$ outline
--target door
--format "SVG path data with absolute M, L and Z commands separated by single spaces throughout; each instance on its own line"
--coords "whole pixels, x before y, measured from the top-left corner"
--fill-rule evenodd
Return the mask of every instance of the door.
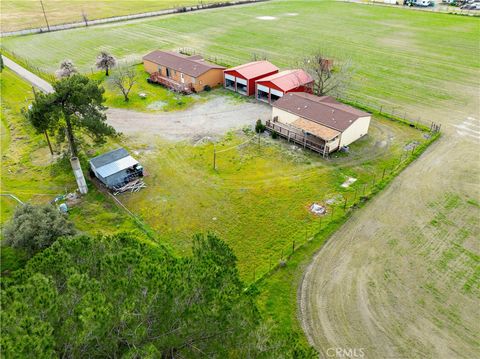
M 168 68 L 166 68 L 166 75 L 169 79 L 171 74 L 170 71 L 172 71 Z

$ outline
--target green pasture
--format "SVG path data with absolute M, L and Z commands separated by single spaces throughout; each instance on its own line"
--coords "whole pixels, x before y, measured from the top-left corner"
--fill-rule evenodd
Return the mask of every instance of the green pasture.
M 153 18 L 131 23 L 122 23 L 28 36 L 2 39 L 2 46 L 48 72 L 53 72 L 64 58 L 72 59 L 83 71 L 90 72 L 100 50 L 108 50 L 120 59 L 139 62 L 143 55 L 152 50 L 189 48 L 215 58 L 220 62 L 235 65 L 252 59 L 253 54 L 266 57 L 281 67 L 291 67 L 296 59 L 320 49 L 339 62 L 350 61 L 354 70 L 354 75 L 348 92 L 363 101 L 407 111 L 412 116 L 423 115 L 431 109 L 446 110 L 463 107 L 475 93 L 478 77 L 480 49 L 478 38 L 480 19 L 386 7 L 327 1 L 299 1 L 271 1 L 254 5 Z M 274 20 L 261 20 L 262 16 L 274 17 Z
M 214 145 L 210 143 L 194 145 L 187 143 L 174 143 L 159 141 L 153 144 L 129 143 L 130 149 L 137 153 L 148 174 L 145 180 L 148 188 L 136 193 L 123 195 L 118 197 L 129 209 L 138 215 L 180 254 L 188 253 L 192 235 L 198 232 L 215 232 L 233 248 L 238 258 L 241 276 L 248 283 L 257 279 L 290 255 L 293 249 L 306 242 L 324 227 L 342 218 L 350 207 L 359 202 L 361 197 L 370 193 L 375 184 L 385 179 L 411 155 L 411 151 L 404 150 L 406 145 L 416 140 L 418 146 L 426 142 L 423 132 L 377 116 L 373 121 L 369 136 L 352 145 L 349 154 L 336 154 L 328 161 L 313 153 L 299 149 L 281 140 L 274 140 L 266 136 L 259 137 L 248 131 L 231 133 Z M 327 206 L 327 216 L 313 216 L 308 209 L 314 202 Z M 356 183 L 347 189 L 341 186 L 350 177 L 357 178 Z M 216 170 L 212 169 L 214 146 L 216 151 Z
M 198 0 L 163 0 L 159 1 L 151 0 L 130 0 L 126 1 L 108 0 L 77 0 L 73 1 L 69 0 L 43 0 L 43 5 L 49 25 L 52 25 L 84 21 L 83 14 L 90 20 L 161 10 L 175 7 L 196 5 L 201 2 Z M 5 0 L 1 2 L 1 11 L 2 31 L 12 31 L 37 27 L 46 27 L 45 18 L 40 1 L 28 0 Z M 218 2 L 220 0 L 209 0 L 208 3 Z
M 4 69 L 0 76 L 2 98 L 1 125 L 1 169 L 0 190 L 2 194 L 8 193 L 15 194 L 22 202 L 41 203 L 46 203 L 52 200 L 57 196 L 75 190 L 76 184 L 68 161 L 60 158 L 52 162 L 50 154 L 44 136 L 36 133 L 21 113 L 22 108 L 26 108 L 33 98 L 31 86 L 22 80 L 8 69 Z M 86 198 L 72 208 L 69 215 L 73 220 L 78 229 L 90 233 L 113 233 L 124 230 L 137 230 L 134 222 L 90 185 L 90 191 Z M 0 225 L 12 217 L 14 209 L 19 204 L 11 198 L 1 196 Z

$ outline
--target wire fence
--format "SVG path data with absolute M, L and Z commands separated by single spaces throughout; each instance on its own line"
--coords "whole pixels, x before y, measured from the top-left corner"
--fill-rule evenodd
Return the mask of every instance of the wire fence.
M 388 166 L 369 172 L 349 185 L 342 186 L 344 190 L 326 193 L 326 197 L 314 202 L 325 208 L 324 214 L 316 215 L 306 208 L 306 216 L 304 229 L 296 229 L 286 234 L 284 238 L 292 238 L 275 254 L 270 256 L 268 263 L 255 262 L 254 268 L 247 281 L 252 284 L 261 280 L 285 265 L 293 255 L 317 236 L 328 236 L 345 220 L 349 217 L 352 212 L 367 202 L 372 196 L 385 187 L 404 169 L 414 160 L 434 141 L 438 138 L 440 132 L 432 132 L 422 144 L 414 143 L 405 147 L 402 154 Z
M 36 65 L 29 60 L 19 55 L 12 50 L 5 49 L 3 46 L 0 46 L 0 50 L 2 54 L 18 64 L 43 79 L 51 83 L 52 83 L 56 80 L 55 76 L 44 69 Z
M 212 3 L 204 3 L 203 1 L 199 1 L 197 5 L 189 6 L 184 6 L 174 5 L 172 8 L 163 10 L 120 16 L 110 17 L 92 20 L 88 20 L 87 16 L 83 13 L 79 14 L 82 21 L 52 25 L 48 25 L 45 27 L 32 28 L 7 32 L 2 32 L 0 35 L 2 37 L 18 36 L 65 30 L 69 29 L 99 25 L 108 23 L 132 20 L 152 17 L 163 16 L 178 13 L 190 12 L 209 9 L 253 3 L 269 1 L 270 0 L 239 0 L 235 1 L 228 1 Z

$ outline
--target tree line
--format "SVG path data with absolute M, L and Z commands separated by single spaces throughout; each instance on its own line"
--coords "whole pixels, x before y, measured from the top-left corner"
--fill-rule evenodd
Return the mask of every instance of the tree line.
M 127 233 L 110 236 L 90 236 L 79 234 L 63 215 L 49 205 L 37 207 L 27 205 L 19 208 L 3 233 L 9 246 L 28 251 L 30 258 L 24 267 L 2 278 L 1 348 L 4 357 L 73 358 L 97 357 L 128 358 L 292 358 L 314 357 L 314 352 L 300 345 L 297 337 L 280 334 L 273 324 L 262 317 L 255 303 L 256 288 L 246 289 L 239 277 L 236 257 L 227 244 L 212 234 L 193 236 L 191 255 L 179 258 L 161 246 L 143 241 Z

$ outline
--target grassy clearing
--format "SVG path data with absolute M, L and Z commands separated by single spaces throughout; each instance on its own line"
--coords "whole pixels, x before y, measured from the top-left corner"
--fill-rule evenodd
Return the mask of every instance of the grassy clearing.
M 32 99 L 31 87 L 8 69 L 4 69 L 1 75 L 2 109 L 1 115 L 1 130 L 2 146 L 0 192 L 15 194 L 22 202 L 41 203 L 46 203 L 52 200 L 58 195 L 73 191 L 77 187 L 68 161 L 60 160 L 52 164 L 50 155 L 43 135 L 38 135 L 21 114 L 21 109 L 26 107 Z M 113 233 L 119 231 L 135 231 L 142 235 L 135 223 L 94 188 L 90 185 L 90 192 L 81 202 L 71 208 L 69 215 L 79 230 L 89 233 Z M 10 198 L 1 196 L 0 225 L 12 217 L 14 209 L 19 204 Z M 2 270 L 15 268 L 19 266 L 11 250 L 2 248 Z
M 209 99 L 220 94 L 227 96 L 236 101 L 247 101 L 245 97 L 219 87 L 210 92 L 203 92 L 186 96 L 171 91 L 160 85 L 151 84 L 146 81 L 148 74 L 144 69 L 142 64 L 132 65 L 136 73 L 136 82 L 130 93 L 128 102 L 124 101 L 124 98 L 120 91 L 113 86 L 112 81 L 112 77 L 115 73 L 115 68 L 111 70 L 111 74 L 108 78 L 104 72 L 90 72 L 89 76 L 94 79 L 100 81 L 105 89 L 106 106 L 111 107 L 147 112 L 183 110 L 195 104 Z M 145 94 L 146 98 L 139 97 L 141 93 Z
M 44 6 L 48 21 L 50 25 L 84 21 L 82 13 L 85 13 L 89 20 L 146 12 L 155 11 L 176 7 L 183 6 L 197 5 L 201 2 L 197 0 L 163 0 L 159 1 L 149 0 L 133 0 L 126 1 L 106 0 L 92 1 L 78 0 L 74 1 L 64 0 L 43 0 Z M 37 27 L 45 27 L 46 24 L 41 5 L 39 1 L 27 0 L 7 0 L 1 2 L 1 10 L 2 32 L 11 31 Z M 221 0 L 211 0 L 203 3 L 213 3 Z
M 146 179 L 148 188 L 138 193 L 122 195 L 121 199 L 124 204 L 158 232 L 161 238 L 182 254 L 189 251 L 191 235 L 199 231 L 212 231 L 218 234 L 230 244 L 238 257 L 241 276 L 248 284 L 266 273 L 289 255 L 293 247 L 297 247 L 315 235 L 320 228 L 342 219 L 347 211 L 343 208 L 347 198 L 347 209 L 369 193 L 382 178 L 389 178 L 393 170 L 404 164 L 411 152 L 404 149 L 407 144 L 416 141 L 420 144 L 427 142 L 422 132 L 377 116 L 374 121 L 369 136 L 352 145 L 350 155 L 338 154 L 329 161 L 325 161 L 315 154 L 295 149 L 284 141 L 262 137 L 259 145 L 258 138 L 249 133 L 231 133 L 215 146 L 217 153 L 217 171 L 213 170 L 213 143 L 196 145 L 161 142 L 149 145 L 129 143 L 131 150 L 139 156 L 149 175 Z M 325 217 L 315 217 L 307 210 L 313 202 L 324 203 L 329 210 Z M 349 176 L 358 179 L 354 186 L 344 189 L 341 185 Z
M 478 39 L 479 19 L 404 10 L 394 8 L 325 1 L 272 1 L 252 6 L 230 8 L 151 19 L 130 23 L 111 24 L 107 26 L 30 36 L 3 39 L 3 46 L 18 53 L 22 57 L 28 57 L 33 63 L 49 72 L 53 72 L 63 58 L 70 58 L 85 71 L 89 70 L 101 48 L 110 51 L 119 58 L 136 59 L 155 48 L 168 49 L 189 47 L 218 58 L 222 62 L 237 64 L 251 59 L 253 53 L 264 55 L 282 67 L 291 66 L 294 58 L 321 48 L 339 61 L 349 59 L 354 64 L 355 72 L 350 93 L 359 97 L 364 101 L 405 109 L 410 115 L 419 115 L 422 110 L 462 108 L 476 92 L 480 50 Z M 256 19 L 263 15 L 276 17 L 271 21 Z M 306 24 L 322 24 L 302 31 Z
M 115 69 L 111 70 L 112 75 L 108 78 L 104 72 L 91 73 L 91 77 L 101 82 L 105 89 L 106 106 L 118 108 L 123 108 L 140 111 L 168 111 L 184 109 L 195 102 L 198 97 L 190 96 L 184 96 L 175 93 L 159 85 L 150 84 L 146 81 L 148 75 L 143 68 L 143 65 L 134 65 L 136 76 L 136 83 L 132 88 L 128 102 L 124 101 L 124 98 L 120 91 L 113 86 L 112 81 L 112 77 L 115 73 Z M 139 93 L 144 93 L 147 98 L 141 98 Z

